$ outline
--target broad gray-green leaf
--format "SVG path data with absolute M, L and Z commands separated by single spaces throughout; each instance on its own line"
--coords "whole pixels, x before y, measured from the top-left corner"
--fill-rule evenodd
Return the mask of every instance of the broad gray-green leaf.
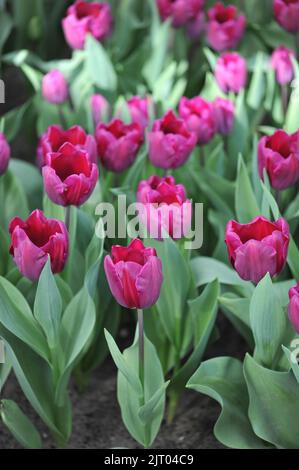
M 102 45 L 91 36 L 93 35 L 88 35 L 86 42 L 87 68 L 90 76 L 94 84 L 98 86 L 101 90 L 106 91 L 115 92 L 117 85 L 117 77 L 113 66 L 107 53 Z
M 251 221 L 256 216 L 260 215 L 260 210 L 257 203 L 256 198 L 253 191 L 247 169 L 245 165 L 241 155 L 240 154 L 238 162 L 238 169 L 236 186 L 235 201 L 235 207 L 238 223 L 247 223 Z

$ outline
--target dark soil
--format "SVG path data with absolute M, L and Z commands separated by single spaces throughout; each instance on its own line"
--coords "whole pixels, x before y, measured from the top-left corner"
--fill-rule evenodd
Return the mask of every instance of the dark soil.
M 116 397 L 116 369 L 110 358 L 94 374 L 88 390 L 81 396 L 74 385 L 71 386 L 71 397 L 73 405 L 73 433 L 68 448 L 105 449 L 118 447 L 132 449 L 139 447 L 130 436 L 122 423 L 120 412 Z M 152 448 L 163 449 L 218 449 L 223 447 L 215 438 L 213 434 L 213 428 L 220 411 L 219 405 L 214 401 L 203 395 L 192 391 L 186 390 L 179 407 L 176 418 L 173 424 L 169 426 L 164 423 Z M 245 351 L 245 344 L 227 320 L 222 317 L 220 321 L 221 337 L 209 350 L 209 358 L 221 355 L 232 355 L 241 358 Z M 15 379 L 11 378 L 6 385 L 4 391 L 4 397 L 14 399 L 40 430 L 45 448 L 55 448 L 54 442 L 45 427 L 26 400 Z M 9 449 L 19 449 L 19 445 L 7 431 L 0 427 L 0 448 Z

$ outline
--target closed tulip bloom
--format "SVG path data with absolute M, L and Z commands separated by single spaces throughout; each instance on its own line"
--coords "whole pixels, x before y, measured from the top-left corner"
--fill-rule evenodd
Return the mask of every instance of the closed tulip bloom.
M 235 6 L 231 5 L 226 6 L 219 2 L 218 1 L 208 12 L 207 38 L 211 47 L 220 52 L 229 49 L 235 48 L 238 44 L 243 36 L 246 24 L 246 20 L 244 15 L 238 15 L 237 9 Z
M 221 90 L 225 93 L 233 92 L 238 93 L 246 86 L 247 76 L 247 67 L 245 59 L 239 54 L 235 52 L 230 53 L 225 53 L 220 56 L 217 61 L 215 71 L 215 77 L 218 84 Z
M 45 100 L 53 104 L 62 104 L 67 100 L 69 92 L 68 88 L 68 84 L 63 74 L 58 70 L 54 69 L 45 75 L 42 80 L 42 95 Z
M 95 139 L 92 135 L 87 135 L 82 127 L 76 125 L 65 131 L 58 125 L 51 125 L 41 137 L 38 146 L 38 163 L 40 168 L 46 164 L 47 154 L 58 152 L 62 145 L 68 142 L 77 148 L 84 150 L 87 152 L 92 163 L 97 163 L 97 147 Z
M 283 85 L 287 84 L 291 82 L 294 76 L 294 69 L 292 61 L 292 57 L 294 56 L 294 52 L 291 50 L 283 46 L 278 46 L 280 47 L 276 48 L 271 57 L 271 65 L 274 70 L 276 74 L 276 79 L 279 84 Z
M 81 150 L 68 142 L 61 146 L 58 152 L 47 154 L 47 163 L 42 170 L 45 190 L 49 198 L 58 205 L 67 206 L 71 205 L 78 206 L 82 205 L 90 196 L 94 189 L 98 179 L 98 170 L 97 165 L 91 162 L 88 154 L 85 150 Z
M 143 130 L 148 126 L 149 122 L 149 106 L 150 104 L 149 97 L 144 97 L 134 96 L 127 101 L 127 105 L 130 113 L 132 122 L 135 123 L 139 124 L 140 126 Z
M 91 104 L 92 114 L 95 125 L 105 120 L 110 117 L 111 113 L 111 107 L 109 103 L 104 96 L 103 96 L 99 94 L 95 94 L 91 96 L 91 101 L 90 99 Z
M 34 210 L 28 218 L 24 221 L 17 216 L 10 222 L 9 229 L 11 240 L 10 252 L 18 268 L 23 275 L 33 281 L 38 279 L 43 268 L 49 258 L 50 258 L 52 273 L 58 273 L 62 271 L 66 262 L 68 254 L 68 235 L 66 227 L 62 221 L 53 219 L 47 219 L 41 210 Z
M 111 256 L 106 256 L 104 262 L 105 273 L 112 293 L 118 303 L 124 307 L 140 309 L 148 308 L 155 304 L 159 297 L 163 279 L 161 259 L 157 257 L 155 248 L 146 248 L 140 239 L 134 239 L 127 248 L 117 245 L 112 247 Z
M 136 123 L 126 124 L 119 119 L 114 119 L 108 124 L 101 123 L 97 126 L 95 135 L 97 143 L 98 153 L 104 167 L 113 172 L 122 172 L 132 165 L 136 158 L 138 152 L 143 141 L 143 132 L 140 126 Z
M 196 19 L 199 14 L 202 13 L 204 5 L 204 0 L 157 0 L 157 6 L 159 10 L 160 15 L 163 20 L 170 18 L 172 18 L 172 24 L 174 27 L 178 27 L 185 26 L 189 22 Z
M 11 150 L 9 145 L 4 134 L 0 132 L 0 175 L 4 174 L 6 172 L 11 154 Z
M 68 8 L 66 17 L 63 19 L 62 24 L 66 41 L 72 49 L 83 49 L 85 44 L 86 37 L 89 33 L 100 42 L 110 35 L 112 28 L 112 19 L 111 10 L 109 4 L 105 2 L 87 2 L 82 0 L 78 0 Z
M 288 307 L 288 315 L 291 323 L 293 327 L 297 334 L 299 334 L 299 283 L 297 283 L 296 286 L 292 287 L 289 291 L 289 299 L 290 299 Z
M 218 97 L 214 100 L 213 104 L 214 110 L 214 114 L 216 122 L 217 132 L 224 136 L 230 134 L 234 125 L 235 109 L 234 103 L 230 100 Z
M 192 205 L 191 201 L 187 199 L 185 187 L 180 184 L 176 184 L 174 177 L 170 176 L 163 177 L 157 176 L 152 176 L 145 180 L 140 182 L 138 186 L 137 195 L 137 202 L 144 204 L 145 211 L 140 216 L 142 223 L 146 225 L 148 232 L 152 237 L 160 240 L 163 239 L 165 232 L 169 234 L 172 238 L 176 240 L 188 235 L 191 227 L 192 211 Z
M 213 105 L 207 101 L 200 97 L 196 97 L 191 99 L 185 98 L 187 97 L 182 97 L 179 104 L 179 113 L 180 117 L 184 120 L 189 130 L 195 134 L 197 138 L 197 144 L 202 145 L 208 143 L 214 136 L 216 132 L 216 123 L 214 113 Z
M 272 136 L 265 136 L 260 139 L 258 146 L 258 164 L 259 174 L 262 180 L 264 171 L 266 170 L 272 187 L 279 190 L 285 189 L 291 186 L 297 182 L 299 178 L 299 156 L 298 141 L 299 137 L 298 132 L 289 135 L 284 130 L 277 130 Z
M 176 117 L 173 111 L 168 111 L 163 118 L 156 120 L 153 125 L 152 130 L 148 135 L 149 145 L 149 158 L 154 166 L 165 169 L 172 169 L 177 168 L 183 165 L 189 157 L 196 144 L 196 135 L 188 130 L 187 126 L 184 120 Z
M 299 0 L 274 0 L 273 5 L 274 15 L 276 19 L 280 26 L 291 33 L 295 33 L 299 32 Z
M 256 284 L 264 277 L 267 272 L 273 277 L 279 274 L 282 270 L 286 261 L 290 236 L 288 223 L 282 218 L 273 223 L 263 216 L 259 216 L 254 219 L 248 224 L 241 224 L 233 220 L 229 221 L 226 228 L 225 241 L 227 246 L 229 258 L 232 265 L 242 279 L 250 281 Z

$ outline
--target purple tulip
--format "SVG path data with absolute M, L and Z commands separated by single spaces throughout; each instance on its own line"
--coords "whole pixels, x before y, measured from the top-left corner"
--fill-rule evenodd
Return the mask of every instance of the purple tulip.
M 225 53 L 220 56 L 217 61 L 215 71 L 215 77 L 218 84 L 221 89 L 224 93 L 232 92 L 237 93 L 246 86 L 247 76 L 247 67 L 245 59 L 239 54 L 235 52 L 230 53 Z
M 148 308 L 156 303 L 159 297 L 163 279 L 161 259 L 157 257 L 155 248 L 146 248 L 140 239 L 135 239 L 126 247 L 116 245 L 112 247 L 111 256 L 105 256 L 104 265 L 106 275 L 112 294 L 120 305 L 129 308 L 143 309 Z
M 229 49 L 235 48 L 238 44 L 243 36 L 245 30 L 246 22 L 245 16 L 243 15 L 238 16 L 237 9 L 235 6 L 231 5 L 226 6 L 219 2 L 218 1 L 208 12 L 208 22 L 207 29 L 208 41 L 211 47 L 220 52 Z
M 111 33 L 112 27 L 112 19 L 110 7 L 108 3 L 92 2 L 88 2 L 81 0 L 77 0 L 74 4 L 69 7 L 67 11 L 67 15 L 62 22 L 63 29 L 66 41 L 72 49 L 83 49 L 85 44 L 86 36 L 90 34 L 99 41 L 104 40 Z
M 45 190 L 49 198 L 55 203 L 59 205 L 66 206 L 72 205 L 79 206 L 83 204 L 90 196 L 96 185 L 98 178 L 98 169 L 96 164 L 92 163 L 86 150 L 81 150 L 67 142 L 60 147 L 59 152 L 47 154 L 47 163 L 42 169 Z
M 52 273 L 58 273 L 62 271 L 67 260 L 69 243 L 67 230 L 65 225 L 62 221 L 53 219 L 47 219 L 41 210 L 36 210 L 24 221 L 16 216 L 10 223 L 9 230 L 11 237 L 11 241 L 10 252 L 13 257 L 16 264 L 23 275 L 33 281 L 38 279 L 42 270 L 48 259 L 50 257 Z
M 165 169 L 177 168 L 183 165 L 190 155 L 196 144 L 196 135 L 188 130 L 186 123 L 182 119 L 178 119 L 175 115 L 173 111 L 170 110 L 165 114 L 163 118 L 156 120 L 153 125 L 152 130 L 148 135 L 149 145 L 149 158 L 154 166 Z
M 229 135 L 232 130 L 234 123 L 235 112 L 235 108 L 234 104 L 231 100 L 225 99 L 219 97 L 215 99 L 213 103 L 215 120 L 216 120 L 217 132 L 224 136 Z
M 184 120 L 190 132 L 192 132 L 196 135 L 198 144 L 201 145 L 208 143 L 214 136 L 216 132 L 216 123 L 212 104 L 200 97 L 195 97 L 191 99 L 185 98 L 187 97 L 182 97 L 179 104 L 179 113 L 180 117 Z
M 288 315 L 291 323 L 293 327 L 297 334 L 299 334 L 299 283 L 297 283 L 295 287 L 290 288 L 289 293 L 289 299 L 290 299 L 288 307 Z
M 92 114 L 95 125 L 105 120 L 110 117 L 111 113 L 111 107 L 109 103 L 104 96 L 103 96 L 99 94 L 95 94 L 91 96 L 91 104 Z
M 149 109 L 150 101 L 148 96 L 143 98 L 138 96 L 134 96 L 127 101 L 127 105 L 130 113 L 132 122 L 139 124 L 142 129 L 145 130 L 149 123 Z
M 114 119 L 108 124 L 101 123 L 97 126 L 95 134 L 98 148 L 98 153 L 104 167 L 113 172 L 121 172 L 123 171 L 133 164 L 141 145 L 143 142 L 143 132 L 140 126 L 136 123 L 128 124 L 123 123 L 120 119 Z
M 268 174 L 271 186 L 276 189 L 280 190 L 285 189 L 295 184 L 299 178 L 299 155 L 298 142 L 299 136 L 298 132 L 289 135 L 284 130 L 277 130 L 272 136 L 265 136 L 260 139 L 258 147 L 258 166 L 260 178 L 263 179 L 264 170 L 266 170 Z
M 4 174 L 6 171 L 8 167 L 9 161 L 11 154 L 11 150 L 9 145 L 4 134 L 0 132 L 0 175 Z
M 225 240 L 231 264 L 242 279 L 251 281 L 256 284 L 264 277 L 267 272 L 273 277 L 281 272 L 286 262 L 287 255 L 290 236 L 288 223 L 283 218 L 279 219 L 275 222 L 272 222 L 260 215 L 247 224 L 241 224 L 233 220 L 229 221 L 226 228 Z
M 175 27 L 179 27 L 184 26 L 195 20 L 198 16 L 198 15 L 203 13 L 204 0 L 157 0 L 156 2 L 162 21 L 172 17 L 172 25 Z
M 271 65 L 274 70 L 276 74 L 276 80 L 280 85 L 284 85 L 291 82 L 294 76 L 294 69 L 292 61 L 292 57 L 294 57 L 294 52 L 290 49 L 283 46 L 278 46 L 280 47 L 276 48 L 271 57 Z
M 275 17 L 280 26 L 286 30 L 290 32 L 295 33 L 299 32 L 299 0 L 274 0 L 273 7 Z
M 42 84 L 42 94 L 44 99 L 49 102 L 53 104 L 62 104 L 67 100 L 69 92 L 68 88 L 68 84 L 63 74 L 59 70 L 53 69 L 43 77 Z

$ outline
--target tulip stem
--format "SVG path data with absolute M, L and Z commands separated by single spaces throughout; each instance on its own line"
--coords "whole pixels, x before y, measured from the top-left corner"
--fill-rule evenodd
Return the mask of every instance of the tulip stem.
M 205 166 L 205 153 L 204 148 L 201 144 L 201 146 L 199 146 L 199 157 L 200 165 L 203 169 Z
M 138 317 L 138 335 L 139 355 L 139 376 L 141 383 L 143 391 L 144 391 L 144 325 L 143 310 L 141 309 L 137 309 Z
M 62 126 L 64 129 L 65 131 L 68 127 L 62 108 L 62 107 L 63 106 L 59 105 L 57 107 L 60 121 Z
M 71 206 L 66 206 L 65 211 L 65 224 L 68 231 L 69 233 L 71 218 Z
M 282 204 L 281 195 L 281 191 L 278 189 L 276 189 L 275 194 L 276 203 L 277 203 L 279 209 L 281 210 L 281 202 Z
M 284 116 L 285 117 L 287 112 L 288 106 L 288 90 L 286 85 L 281 85 L 281 98 L 282 108 Z

